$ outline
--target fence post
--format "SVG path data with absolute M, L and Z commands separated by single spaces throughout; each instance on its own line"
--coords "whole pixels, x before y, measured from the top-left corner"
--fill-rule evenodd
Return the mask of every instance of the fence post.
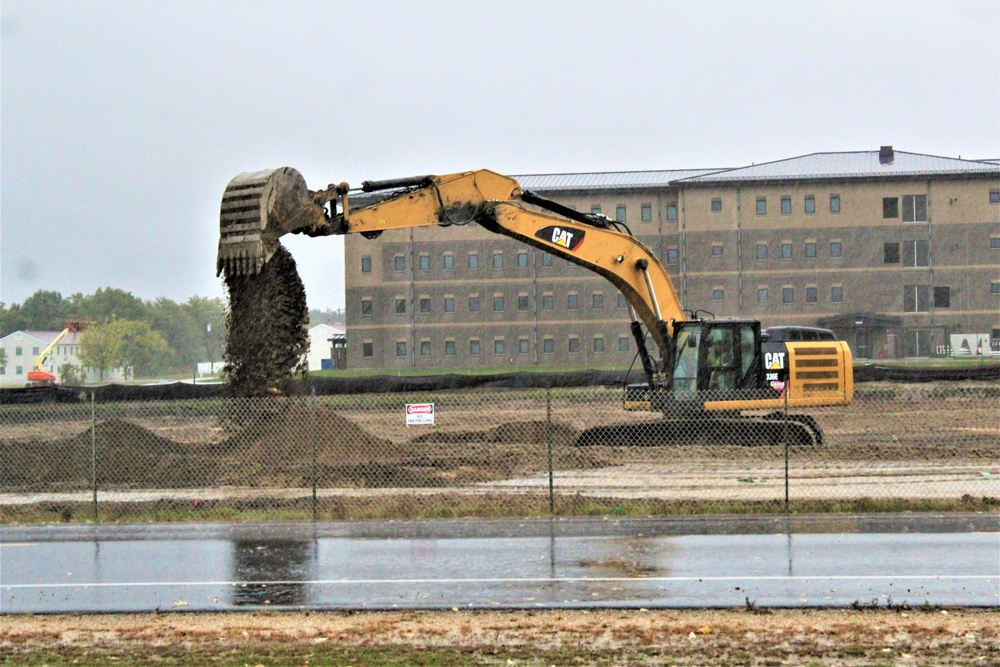
M 549 501 L 551 515 L 555 515 L 554 500 L 553 460 L 553 447 L 551 409 L 551 384 L 549 383 L 546 388 L 546 435 L 548 467 Z
M 96 525 L 99 521 L 98 506 L 97 467 L 96 436 L 96 419 L 95 392 L 91 391 L 91 447 L 92 469 L 92 486 L 93 498 L 92 502 L 93 520 Z
M 786 514 L 789 510 L 789 461 L 788 412 L 788 380 L 786 380 L 784 395 L 784 416 L 783 429 L 784 451 L 784 483 L 785 497 L 784 501 Z
M 317 446 L 316 405 L 316 396 L 315 385 L 312 385 L 310 389 L 311 396 L 310 403 L 310 431 L 312 454 L 311 476 L 312 486 L 312 515 L 314 523 L 317 519 Z

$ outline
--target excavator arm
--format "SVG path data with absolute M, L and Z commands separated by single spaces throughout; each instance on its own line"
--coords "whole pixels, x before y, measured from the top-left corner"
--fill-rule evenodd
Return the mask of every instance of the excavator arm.
M 522 189 L 515 180 L 485 169 L 442 176 L 426 176 L 386 181 L 365 181 L 359 189 L 352 189 L 345 183 L 310 192 L 302 176 L 295 169 L 283 168 L 239 175 L 228 184 L 222 203 L 217 273 L 237 274 L 256 273 L 276 251 L 279 237 L 289 233 L 303 233 L 311 236 L 356 233 L 372 238 L 387 230 L 413 227 L 463 225 L 474 221 L 490 231 L 554 254 L 605 277 L 626 297 L 633 319 L 632 331 L 639 344 L 644 368 L 650 380 L 671 373 L 673 322 L 684 320 L 684 314 L 667 271 L 651 250 L 603 216 L 582 214 Z M 640 321 L 660 348 L 662 362 L 657 369 L 646 351 Z M 351 207 L 351 191 L 364 193 L 389 192 L 381 201 Z

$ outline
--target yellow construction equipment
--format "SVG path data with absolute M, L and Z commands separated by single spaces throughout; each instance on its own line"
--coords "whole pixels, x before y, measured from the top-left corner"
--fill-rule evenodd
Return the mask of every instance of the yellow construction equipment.
M 771 338 L 755 320 L 705 317 L 709 313 L 684 311 L 668 274 L 656 255 L 632 235 L 626 226 L 598 214 L 580 212 L 521 188 L 515 180 L 488 170 L 380 181 L 364 181 L 359 189 L 343 183 L 312 192 L 298 171 L 288 168 L 240 174 L 229 183 L 222 199 L 217 271 L 228 277 L 258 273 L 278 248 L 280 236 L 291 233 L 319 236 L 356 233 L 372 239 L 386 230 L 424 226 L 446 227 L 474 222 L 489 230 L 564 258 L 607 278 L 624 296 L 630 306 L 632 332 L 647 382 L 627 386 L 624 399 L 625 409 L 662 412 L 672 424 L 712 431 L 743 429 L 757 441 L 775 441 L 780 437 L 804 444 L 821 444 L 823 434 L 811 416 L 788 413 L 788 409 L 849 404 L 853 395 L 852 356 L 846 342 L 834 340 L 831 332 L 794 326 L 792 330 L 820 332 L 806 337 L 782 335 Z M 368 194 L 361 206 L 351 207 L 350 194 L 359 192 Z M 647 336 L 655 342 L 659 358 L 646 345 Z
M 76 333 L 82 331 L 87 328 L 88 323 L 81 320 L 75 320 L 67 323 L 65 328 L 59 334 L 35 359 L 33 369 L 27 373 L 28 387 L 39 386 L 55 386 L 57 379 L 56 374 L 44 369 L 44 364 L 48 356 L 63 339 L 71 333 Z

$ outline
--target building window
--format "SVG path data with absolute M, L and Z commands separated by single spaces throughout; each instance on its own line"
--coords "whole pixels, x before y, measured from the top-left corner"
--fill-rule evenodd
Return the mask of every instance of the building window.
M 1000 204 L 1000 189 L 991 189 L 989 195 L 989 204 Z
M 405 256 L 401 255 L 396 255 L 394 258 L 394 269 L 397 271 L 405 271 Z
M 504 339 L 494 339 L 494 353 L 499 355 L 500 354 L 505 354 L 505 343 Z
M 471 356 L 479 355 L 481 351 L 481 343 L 479 339 L 470 339 L 469 346 L 469 352 Z
M 766 197 L 758 197 L 756 200 L 756 211 L 757 215 L 766 215 L 767 210 L 767 206 Z
M 767 252 L 768 248 L 766 243 L 758 243 L 756 247 L 756 253 L 757 259 L 767 259 Z
M 580 349 L 580 339 L 574 336 L 569 338 L 568 343 L 568 352 L 572 354 L 579 353 Z
M 423 255 L 423 254 L 419 256 L 418 261 L 419 270 L 426 271 L 430 269 L 430 260 L 429 255 Z
M 641 220 L 644 222 L 648 222 L 652 221 L 652 208 L 650 204 L 642 204 L 641 209 Z
M 32 351 L 32 356 L 33 356 L 37 357 L 40 353 L 40 347 L 36 346 L 33 346 Z
M 527 260 L 528 258 L 527 253 L 522 251 L 523 252 L 518 252 L 517 257 L 517 267 L 522 268 L 527 267 Z
M 950 287 L 946 286 L 936 286 L 934 289 L 934 308 L 950 308 Z
M 807 214 L 815 214 L 815 197 L 812 195 L 806 195 L 804 202 L 804 212 Z
M 456 356 L 456 344 L 454 340 L 445 340 L 445 356 Z
M 720 301 L 724 300 L 724 289 L 720 288 L 715 288 L 712 292 L 712 297 L 714 301 Z
M 758 288 L 757 295 L 758 303 L 765 304 L 769 303 L 769 293 L 767 288 Z
M 723 246 L 720 244 L 713 244 L 711 248 L 711 256 L 723 256 Z
M 721 212 L 722 208 L 722 203 L 721 198 L 712 198 L 711 203 L 711 212 Z
M 492 255 L 493 267 L 496 268 L 503 268 L 503 257 L 502 253 L 497 252 Z
M 406 300 L 402 298 L 396 298 L 395 301 L 394 312 L 397 314 L 402 314 L 406 313 Z
M 396 341 L 396 357 L 407 357 L 407 346 L 405 341 Z
M 554 310 L 554 298 L 552 294 L 543 294 L 542 301 L 542 310 Z
M 899 211 L 898 198 L 894 197 L 883 198 L 883 219 L 899 218 Z
M 18 375 L 22 375 L 23 373 L 23 366 L 19 365 L 18 364 L 15 368 L 15 374 Z
M 806 288 L 806 299 L 805 299 L 807 303 L 816 303 L 818 300 L 818 291 L 817 287 L 811 286 Z
M 431 356 L 431 341 L 420 341 L 420 356 Z
M 542 265 L 546 267 L 551 267 L 553 262 L 552 261 L 552 254 L 547 252 L 543 252 L 542 257 Z
M 627 300 L 624 294 L 620 293 L 617 296 L 617 304 L 618 308 L 622 309 L 626 309 L 628 306 Z
M 929 242 L 926 240 L 915 240 L 905 245 L 905 254 L 906 266 L 916 268 L 929 266 Z
M 676 221 L 678 218 L 678 210 L 677 205 L 673 204 L 669 204 L 667 207 L 667 217 L 666 215 L 668 221 Z
M 15 356 L 22 356 L 23 354 L 23 348 L 19 346 L 18 346 L 16 347 L 15 348 Z
M 543 340 L 543 353 L 554 353 L 554 339 L 551 337 L 545 337 Z
M 477 253 L 470 253 L 468 256 L 468 268 L 472 270 L 477 270 L 479 267 L 479 257 Z
M 991 237 L 990 242 L 990 248 L 995 250 L 996 249 L 1000 249 L 1000 237 Z
M 995 282 L 991 282 L 991 294 L 1000 294 L 1000 282 L 993 281 Z M 20 370 L 17 371 L 20 373 Z
M 600 336 L 598 336 L 593 339 L 593 351 L 596 353 L 603 352 L 605 351 L 604 338 Z
M 454 255 L 450 254 L 445 254 L 443 257 L 443 269 L 449 270 L 454 268 Z
M 478 295 L 470 295 L 468 304 L 469 308 L 469 312 L 479 312 L 480 308 L 480 299 Z
M 830 245 L 830 257 L 838 258 L 842 256 L 842 246 L 841 242 L 837 241 L 832 241 Z
M 373 301 L 370 299 L 362 299 L 361 304 L 361 311 L 362 315 L 373 315 Z
M 817 248 L 817 244 L 814 242 L 806 242 L 805 247 L 805 258 L 810 259 L 816 258 Z
M 781 214 L 791 214 L 792 210 L 792 204 L 790 196 L 781 196 Z
M 897 264 L 900 260 L 900 250 L 898 242 L 886 242 L 884 245 L 884 264 Z
M 843 288 L 840 286 L 831 286 L 831 303 L 839 303 L 843 301 Z
M 530 300 L 528 295 L 522 295 L 524 294 L 518 296 L 518 311 L 525 311 L 529 309 L 530 304 Z
M 494 295 L 493 300 L 493 310 L 496 312 L 500 312 L 504 310 L 504 295 Z
M 572 293 L 567 296 L 567 309 L 573 310 L 578 308 L 578 301 L 579 303 L 578 294 Z
M 455 298 L 447 295 L 444 299 L 444 312 L 449 313 L 455 312 Z
M 618 339 L 618 352 L 628 352 L 630 348 L 629 338 L 625 336 L 620 336 Z
M 788 259 L 792 258 L 792 246 L 791 242 L 783 242 L 781 245 L 781 259 Z
M 591 213 L 597 215 L 601 215 L 602 213 L 602 209 L 601 205 L 597 204 L 595 204 L 591 206 Z
M 374 355 L 373 346 L 373 342 L 362 342 L 362 356 L 365 358 L 372 358 Z
M 903 223 L 922 222 L 927 222 L 927 212 L 926 195 L 905 195 L 903 198 Z
M 430 297 L 421 297 L 419 301 L 419 313 L 431 313 L 431 301 Z
M 916 312 L 928 312 L 929 290 L 929 286 L 925 285 L 908 285 L 904 287 L 903 303 L 905 312 L 915 313 Z
M 518 350 L 519 354 L 528 354 L 530 350 L 530 343 L 528 338 L 519 338 L 518 343 Z
M 674 248 L 668 248 L 666 252 L 666 260 L 667 264 L 677 264 L 679 260 L 679 256 L 678 249 Z
M 361 259 L 361 269 L 362 273 L 371 273 L 372 267 L 371 256 L 363 256 Z
M 789 287 L 784 287 L 782 290 L 782 302 L 786 304 L 793 303 L 794 299 L 794 292 L 793 288 Z
M 621 222 L 626 222 L 626 205 L 622 204 L 616 205 L 616 221 Z
M 831 213 L 839 213 L 841 210 L 841 200 L 839 194 L 831 194 L 829 201 L 829 209 Z
M 592 293 L 592 309 L 604 309 L 604 304 L 603 293 Z

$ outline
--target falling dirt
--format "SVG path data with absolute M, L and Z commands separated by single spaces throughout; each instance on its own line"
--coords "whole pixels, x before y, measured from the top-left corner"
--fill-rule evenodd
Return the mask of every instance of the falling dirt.
M 257 274 L 239 275 L 226 275 L 225 280 L 229 294 L 229 310 L 227 320 L 226 371 L 229 377 L 228 389 L 231 396 L 257 396 L 287 392 L 295 375 L 305 375 L 304 356 L 308 349 L 308 314 L 305 291 L 291 254 L 280 245 L 274 255 Z

